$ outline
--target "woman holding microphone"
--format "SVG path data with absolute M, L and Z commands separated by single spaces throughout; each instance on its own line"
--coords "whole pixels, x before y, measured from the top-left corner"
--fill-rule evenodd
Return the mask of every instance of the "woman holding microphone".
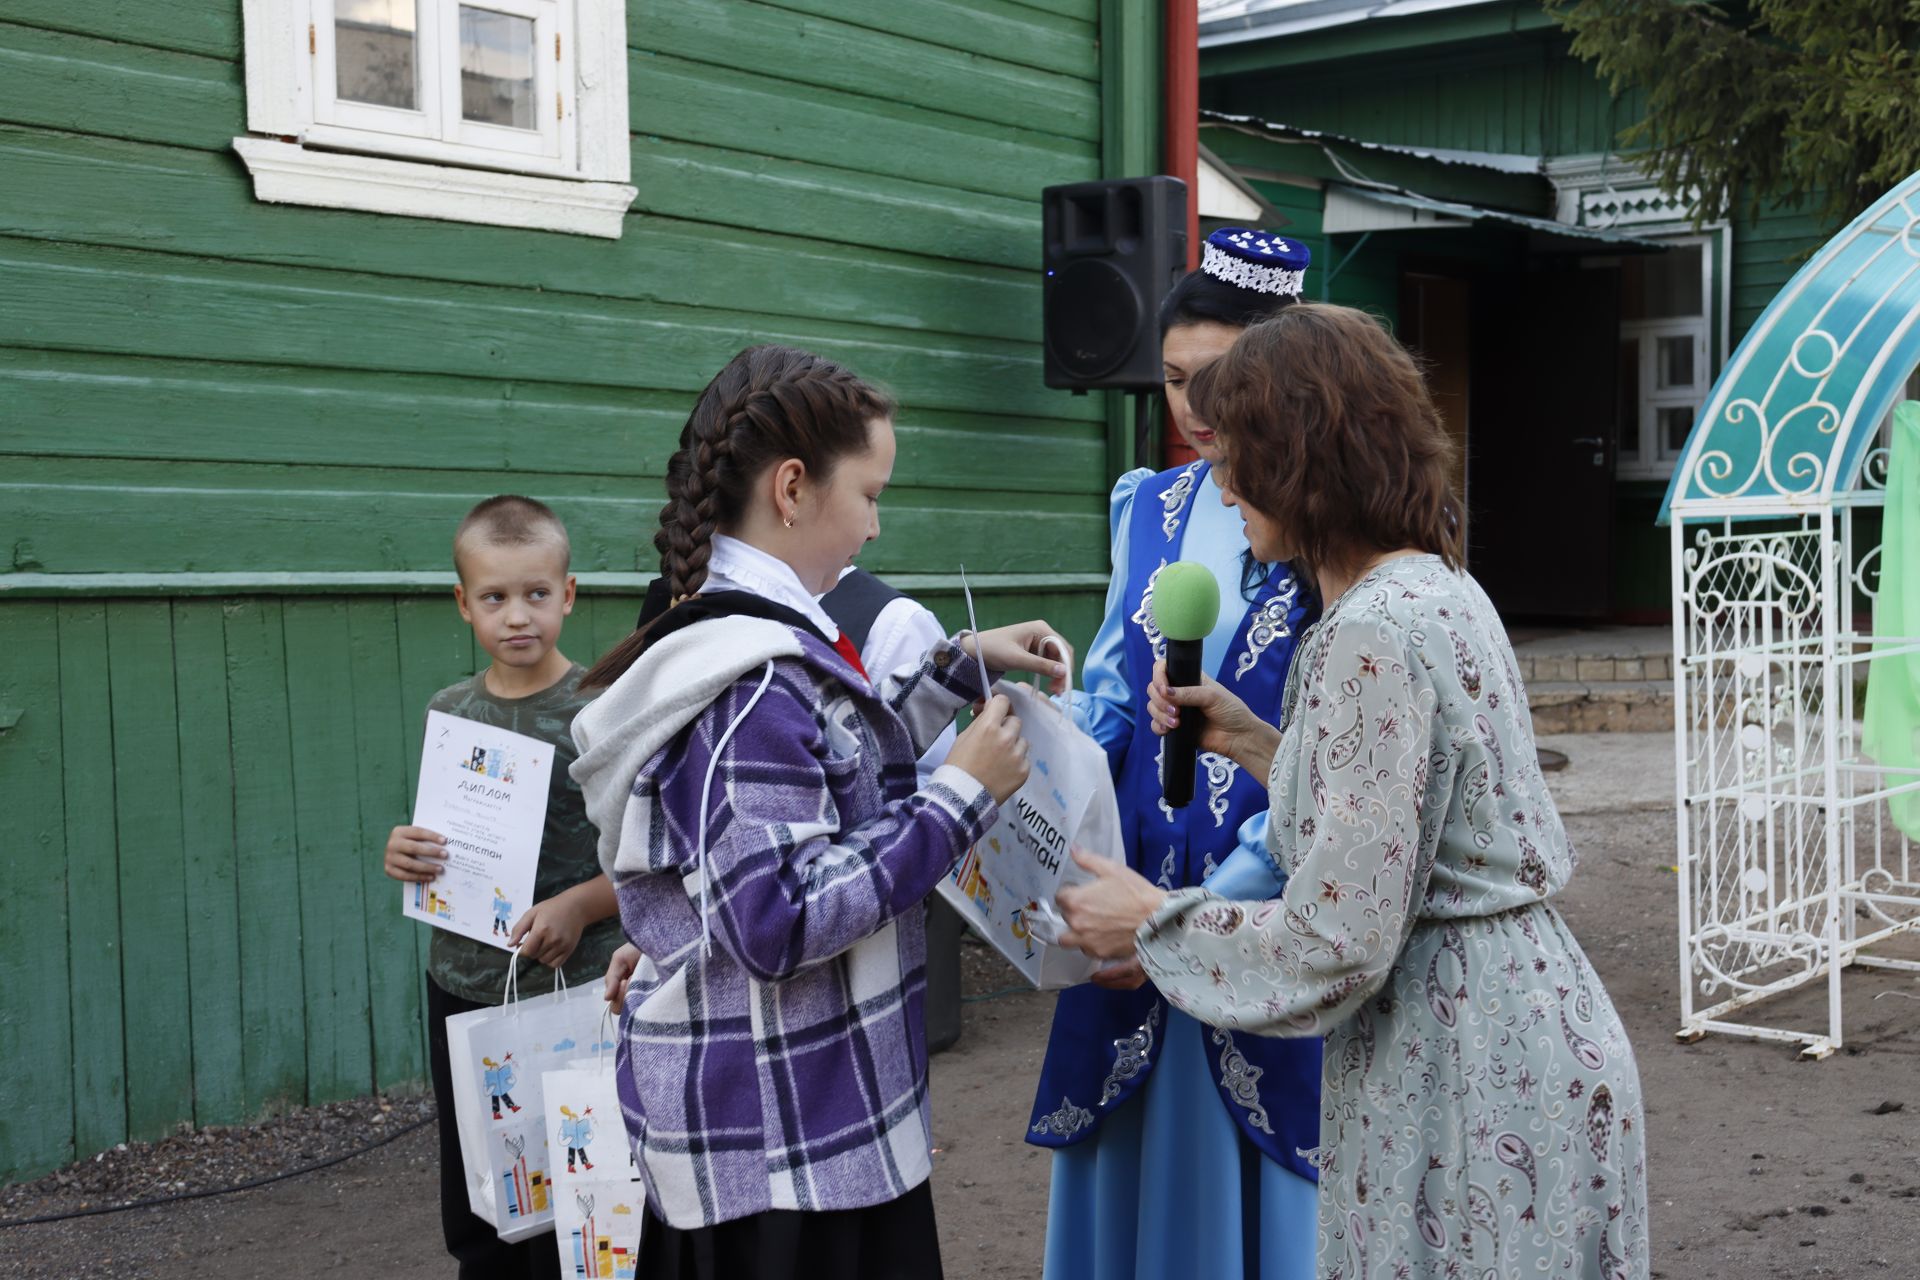
M 1302 1280 L 1313 1272 L 1314 1169 L 1299 1153 L 1317 1140 L 1319 1065 L 1317 1040 L 1278 1041 L 1207 1027 L 1169 1007 L 1133 964 L 1060 993 L 1026 1140 L 1053 1149 L 1044 1280 L 1154 1280 L 1167 1275 L 1204 1274 L 1216 1280 Z M 1202 663 L 1253 705 L 1276 714 L 1297 635 L 1313 611 L 1312 592 L 1285 566 L 1251 555 L 1239 517 L 1223 504 L 1214 469 L 1221 456 L 1215 432 L 1186 409 L 1188 381 L 1246 330 L 1298 302 L 1310 255 L 1298 241 L 1256 230 L 1225 227 L 1208 237 L 1200 267 L 1177 282 L 1160 309 L 1165 391 L 1171 425 L 1199 458 L 1156 474 L 1142 468 L 1122 476 L 1112 494 L 1112 578 L 1102 627 L 1085 657 L 1085 694 L 1074 701 L 1074 719 L 1106 749 L 1113 770 L 1129 864 L 1167 890 L 1207 883 L 1236 898 L 1277 895 L 1280 883 L 1264 853 L 1265 783 L 1221 755 L 1203 758 L 1192 803 L 1179 809 L 1162 804 L 1161 747 L 1146 714 L 1147 687 L 1165 643 L 1152 618 L 1157 571 L 1171 560 L 1197 561 L 1211 571 L 1224 607 L 1202 646 Z
M 1202 714 L 1201 746 L 1270 781 L 1268 849 L 1287 882 L 1278 901 L 1239 901 L 1197 888 L 1170 891 L 1127 869 L 1084 858 L 1096 882 L 1061 894 L 1068 944 L 1103 958 L 1136 958 L 1169 1003 L 1209 1025 L 1278 1037 L 1326 1036 L 1319 1149 L 1319 1276 L 1355 1280 L 1444 1275 L 1645 1278 L 1649 1265 L 1642 1100 L 1631 1046 L 1600 981 L 1550 900 L 1570 879 L 1575 857 L 1538 767 L 1524 692 L 1496 609 L 1463 569 L 1460 507 L 1448 484 L 1451 449 L 1413 360 L 1366 314 L 1310 303 L 1252 328 L 1194 380 L 1192 410 L 1221 435 L 1227 501 L 1239 507 L 1255 556 L 1297 564 L 1317 582 L 1325 613 L 1301 643 L 1277 726 L 1214 681 L 1173 689 L 1157 674 L 1150 699 L 1155 731 Z

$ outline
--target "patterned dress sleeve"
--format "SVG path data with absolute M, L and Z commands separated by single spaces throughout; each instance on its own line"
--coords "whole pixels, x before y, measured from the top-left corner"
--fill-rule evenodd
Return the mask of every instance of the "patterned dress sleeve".
M 1207 1023 L 1271 1035 L 1319 1035 L 1343 1020 L 1385 983 L 1418 913 L 1431 869 L 1431 838 L 1423 843 L 1424 801 L 1436 717 L 1434 685 L 1403 635 L 1385 621 L 1364 617 L 1330 622 L 1323 656 L 1304 673 L 1297 715 L 1275 760 L 1272 821 L 1275 843 L 1294 869 L 1279 900 L 1237 903 L 1197 888 L 1173 893 L 1137 934 L 1137 949 L 1148 976 L 1175 1006 Z

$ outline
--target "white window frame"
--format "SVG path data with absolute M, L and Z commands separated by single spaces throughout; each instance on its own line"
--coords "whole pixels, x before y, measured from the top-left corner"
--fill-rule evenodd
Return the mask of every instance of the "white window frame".
M 1703 235 L 1654 236 L 1678 248 L 1697 245 L 1701 252 L 1701 315 L 1622 321 L 1619 328 L 1620 342 L 1638 338 L 1639 377 L 1637 403 L 1632 421 L 1637 424 L 1638 454 L 1632 461 L 1616 454 L 1616 476 L 1623 479 L 1667 479 L 1684 451 L 1684 445 L 1671 447 L 1658 426 L 1659 409 L 1686 405 L 1697 413 L 1705 403 L 1712 384 L 1715 365 L 1710 352 L 1715 254 L 1711 236 Z M 1662 388 L 1657 385 L 1659 339 L 1665 337 L 1692 337 L 1693 352 L 1693 381 L 1690 385 Z
M 463 120 L 457 44 L 459 0 L 418 0 L 416 31 L 420 100 L 412 112 L 334 98 L 333 0 L 243 0 L 249 134 L 232 144 L 251 169 L 257 199 L 618 238 L 636 192 L 630 181 L 624 0 L 465 0 L 469 5 L 535 20 L 537 133 Z

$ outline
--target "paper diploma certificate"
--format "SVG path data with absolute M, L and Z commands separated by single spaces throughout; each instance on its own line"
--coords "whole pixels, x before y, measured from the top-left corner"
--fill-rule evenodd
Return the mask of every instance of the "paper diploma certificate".
M 545 821 L 554 747 L 545 741 L 432 710 L 428 715 L 413 823 L 446 837 L 445 870 L 434 881 L 402 885 L 404 915 L 508 950 L 512 924 L 531 906 Z

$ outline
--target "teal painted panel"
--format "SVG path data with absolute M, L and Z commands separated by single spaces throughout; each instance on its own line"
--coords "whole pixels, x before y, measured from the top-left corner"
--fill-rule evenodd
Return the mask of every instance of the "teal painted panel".
M 123 978 L 112 717 L 110 697 L 106 604 L 96 600 L 62 602 L 58 607 L 62 754 L 60 783 L 65 803 L 67 834 L 65 873 L 69 935 L 68 986 L 71 993 L 72 1039 L 85 1048 L 72 1056 L 72 1096 L 87 1101 L 73 1110 L 73 1139 L 76 1155 L 113 1146 L 127 1138 L 125 1032 L 122 1013 Z
M 123 1013 L 129 1061 L 127 1096 L 129 1137 L 142 1140 L 157 1138 L 193 1114 L 192 1045 L 180 748 L 171 607 L 165 600 L 113 602 L 108 607 L 108 674 L 111 692 L 116 818 L 120 835 L 119 886 L 123 947 Z
M 0 813 L 6 814 L 6 945 L 0 948 L 0 1056 L 14 1080 L 0 1114 L 0 1178 L 12 1180 L 73 1157 L 74 1107 L 91 1105 L 92 1099 L 76 1099 L 73 1090 L 71 1011 L 68 984 L 68 906 L 64 870 L 68 841 L 61 796 L 62 734 L 57 610 L 52 603 L 19 603 L 0 606 L 0 726 Z M 87 945 L 86 922 L 82 922 L 81 945 Z
M 233 771 L 235 828 L 246 841 L 247 855 L 238 865 L 242 983 L 244 1091 L 248 1113 L 279 1110 L 307 1101 L 306 1002 L 289 997 L 308 990 L 302 951 L 301 881 L 295 844 L 294 757 L 288 711 L 288 672 L 282 602 L 273 598 L 233 600 L 224 606 L 230 705 L 230 756 Z
M 195 1120 L 201 1124 L 231 1124 L 247 1119 L 244 1091 L 242 981 L 233 774 L 228 744 L 230 723 L 223 607 L 218 600 L 176 601 L 171 619 L 181 765 L 181 806 L 184 853 Z

